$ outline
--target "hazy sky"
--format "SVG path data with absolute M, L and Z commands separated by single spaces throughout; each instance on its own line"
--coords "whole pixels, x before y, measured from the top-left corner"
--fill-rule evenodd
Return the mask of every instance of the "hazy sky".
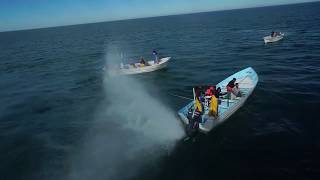
M 309 2 L 313 0 L 0 0 L 0 31 L 16 30 L 21 29 L 29 29 L 43 27 L 85 23 L 93 22 L 108 21 L 134 18 L 187 13 L 228 9 L 262 6 L 305 2 Z

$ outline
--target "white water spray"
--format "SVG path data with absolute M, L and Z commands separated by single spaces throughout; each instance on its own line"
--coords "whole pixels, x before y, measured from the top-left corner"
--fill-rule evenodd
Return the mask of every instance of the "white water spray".
M 153 162 L 166 153 L 172 148 L 175 142 L 183 137 L 184 132 L 174 113 L 157 99 L 157 94 L 153 94 L 143 83 L 133 77 L 112 75 L 107 68 L 104 77 L 104 86 L 106 94 L 106 105 L 101 108 L 94 123 L 93 129 L 86 139 L 85 146 L 80 159 L 75 162 L 74 169 L 70 176 L 70 179 L 126 179 L 131 178 L 139 174 L 139 171 L 149 163 Z M 109 48 L 107 52 L 107 67 L 114 67 L 115 64 L 119 64 L 119 53 L 115 52 L 115 48 Z

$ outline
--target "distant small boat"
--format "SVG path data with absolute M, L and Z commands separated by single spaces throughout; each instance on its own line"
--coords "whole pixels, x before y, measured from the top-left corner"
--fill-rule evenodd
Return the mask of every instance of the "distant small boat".
M 150 61 L 146 61 L 148 62 L 145 64 L 138 63 L 121 65 L 120 70 L 120 74 L 128 74 L 126 75 L 133 74 L 138 74 L 143 73 L 150 72 L 162 69 L 166 67 L 168 63 L 171 58 L 172 57 L 164 57 L 166 58 L 161 58 L 158 63 L 154 63 L 156 62 L 154 60 Z
M 250 67 L 247 68 L 236 73 L 230 76 L 221 82 L 216 85 L 217 89 L 219 86 L 223 92 L 226 92 L 226 86 L 233 78 L 237 78 L 236 83 L 238 83 L 242 94 L 243 95 L 232 100 L 224 96 L 223 98 L 219 98 L 218 112 L 217 116 L 209 116 L 209 107 L 205 105 L 203 109 L 204 113 L 201 117 L 201 121 L 199 124 L 199 131 L 206 133 L 210 131 L 217 126 L 225 121 L 241 107 L 252 93 L 256 86 L 258 82 L 258 76 L 254 70 Z M 188 125 L 190 121 L 190 116 L 187 116 L 195 106 L 195 99 L 188 104 L 184 107 L 178 111 L 178 115 L 184 124 Z
M 276 42 L 282 39 L 283 39 L 284 35 L 284 33 L 281 33 L 280 31 L 280 33 L 273 37 L 270 35 L 263 38 L 264 40 L 264 42 L 265 44 L 270 43 Z

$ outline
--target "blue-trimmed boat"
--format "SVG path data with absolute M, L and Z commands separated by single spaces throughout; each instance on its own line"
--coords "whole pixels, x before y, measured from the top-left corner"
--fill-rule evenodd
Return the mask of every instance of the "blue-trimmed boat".
M 236 83 L 238 83 L 240 88 L 241 93 L 241 97 L 237 97 L 230 100 L 230 94 L 219 98 L 218 111 L 217 116 L 212 116 L 208 115 L 209 111 L 209 106 L 204 105 L 203 115 L 201 115 L 201 119 L 198 126 L 200 131 L 206 133 L 210 131 L 217 126 L 225 121 L 241 107 L 252 93 L 256 86 L 258 82 L 258 76 L 254 69 L 250 67 L 242 70 L 230 76 L 216 85 L 216 88 L 220 87 L 223 93 L 228 91 L 226 87 L 229 82 L 234 78 L 236 78 Z M 193 110 L 196 102 L 192 101 L 184 107 L 178 111 L 178 114 L 184 124 L 188 125 L 190 121 L 190 116 L 188 119 L 188 114 L 192 108 Z

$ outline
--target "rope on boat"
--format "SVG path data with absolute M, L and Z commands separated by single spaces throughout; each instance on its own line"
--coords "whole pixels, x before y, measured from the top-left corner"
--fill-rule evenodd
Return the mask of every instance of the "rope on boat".
M 169 95 L 183 99 L 192 100 L 194 99 L 182 96 L 176 94 L 168 93 Z

